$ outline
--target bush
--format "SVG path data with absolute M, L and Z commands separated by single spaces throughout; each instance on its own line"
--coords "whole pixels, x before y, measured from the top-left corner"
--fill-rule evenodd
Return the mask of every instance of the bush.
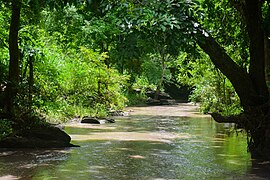
M 105 60 L 109 58 L 106 53 L 99 53 L 87 48 L 82 47 L 77 51 L 72 49 L 67 51 L 61 49 L 56 44 L 52 44 L 43 49 L 45 56 L 36 64 L 35 79 L 38 79 L 35 84 L 36 92 L 34 100 L 34 104 L 37 110 L 45 116 L 53 121 L 59 121 L 60 118 L 63 122 L 70 118 L 76 116 L 82 116 L 86 115 L 97 116 L 106 116 L 108 111 L 112 109 L 121 109 L 125 107 L 127 100 L 124 93 L 128 76 L 120 75 L 116 69 L 108 67 L 105 63 Z
M 218 70 L 214 66 L 211 62 L 208 56 L 202 53 L 200 57 L 193 57 L 186 53 L 182 53 L 174 63 L 178 68 L 179 73 L 178 77 L 178 81 L 194 88 L 189 98 L 191 101 L 200 103 L 200 108 L 203 113 L 214 112 L 218 112 L 225 115 L 239 114 L 242 110 L 239 98 L 236 93 L 232 85 L 228 79 Z
M 12 133 L 12 125 L 11 121 L 10 121 L 6 119 L 0 119 L 0 140 L 9 135 Z

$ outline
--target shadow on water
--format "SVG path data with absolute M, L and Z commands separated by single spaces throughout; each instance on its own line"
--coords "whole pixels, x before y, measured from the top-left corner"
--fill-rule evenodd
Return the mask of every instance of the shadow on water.
M 21 178 L 28 179 L 146 179 L 148 180 L 167 179 L 266 179 L 270 176 L 267 162 L 259 163 L 251 160 L 249 155 L 246 150 L 246 137 L 242 133 L 237 134 L 232 130 L 233 126 L 230 124 L 217 124 L 209 117 L 191 117 L 168 115 L 169 113 L 165 117 L 159 114 L 143 115 L 137 114 L 126 117 L 118 117 L 116 123 L 99 125 L 75 124 L 67 125 L 65 130 L 71 135 L 74 143 L 80 145 L 80 148 L 49 150 L 33 150 L 11 151 L 0 152 L 0 166 L 1 164 L 0 176 L 11 179 Z
M 32 149 L 1 149 L 0 152 L 0 179 L 32 179 L 33 176 L 41 169 L 46 169 L 56 165 L 68 159 L 70 148 L 68 149 Z

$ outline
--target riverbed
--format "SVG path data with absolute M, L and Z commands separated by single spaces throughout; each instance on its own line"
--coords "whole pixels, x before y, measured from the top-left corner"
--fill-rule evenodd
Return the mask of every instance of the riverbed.
M 55 149 L 39 149 L 1 150 L 0 155 L 0 179 L 84 179 L 111 179 L 119 180 L 140 179 L 152 180 L 175 179 L 269 179 L 269 173 L 268 162 L 256 162 L 250 158 L 250 154 L 247 152 L 246 135 L 240 131 L 236 132 L 233 124 L 219 124 L 213 121 L 210 116 L 199 113 L 195 105 L 182 103 L 177 105 L 163 106 L 135 107 L 130 107 L 125 110 L 130 114 L 124 117 L 115 117 L 116 123 L 96 125 L 86 124 L 82 124 L 78 122 L 72 122 L 65 125 L 65 130 L 72 138 L 72 143 L 81 146 L 77 148 Z

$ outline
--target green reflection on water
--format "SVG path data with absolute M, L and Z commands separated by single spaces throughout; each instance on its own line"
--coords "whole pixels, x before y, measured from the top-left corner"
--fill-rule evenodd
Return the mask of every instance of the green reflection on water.
M 224 179 L 245 178 L 251 167 L 250 157 L 246 150 L 246 140 L 244 135 L 237 135 L 229 131 L 230 127 L 215 123 L 209 118 L 193 118 L 173 117 L 151 116 L 136 116 L 118 119 L 115 124 L 108 124 L 100 126 L 92 126 L 91 128 L 77 127 L 67 127 L 66 130 L 70 135 L 86 135 L 94 139 L 93 140 L 82 140 L 78 139 L 73 141 L 74 144 L 79 144 L 81 148 L 74 148 L 67 151 L 63 154 L 55 154 L 55 158 L 49 159 L 45 155 L 42 162 L 37 161 L 30 158 L 22 160 L 36 165 L 33 167 L 29 167 L 27 172 L 20 174 L 14 174 L 16 167 L 7 174 L 18 176 L 31 176 L 31 179 L 196 179 L 200 178 L 205 179 Z M 136 135 L 136 132 L 142 136 L 138 139 L 130 140 L 124 136 Z M 3 164 L 10 160 L 0 158 L 0 163 Z M 7 175 L 5 169 L 0 170 L 1 175 Z M 121 137 L 118 139 L 112 136 L 117 133 L 118 137 L 121 131 Z M 96 140 L 95 138 L 102 135 L 102 139 Z M 154 135 L 158 136 L 158 138 L 152 136 Z M 58 156 L 63 158 L 57 159 Z

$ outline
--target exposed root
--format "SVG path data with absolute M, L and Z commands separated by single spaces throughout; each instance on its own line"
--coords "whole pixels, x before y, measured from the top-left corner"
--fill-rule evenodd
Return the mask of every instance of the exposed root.
M 252 158 L 259 159 L 270 159 L 270 106 L 269 104 L 268 108 L 266 104 L 259 107 L 249 107 L 249 108 L 245 110 L 245 112 L 238 115 L 232 116 L 222 116 L 221 114 L 215 113 L 211 113 L 211 115 L 216 122 L 221 123 L 235 123 L 239 129 L 239 127 L 243 129 L 247 132 L 247 140 L 248 150 L 250 151 Z

